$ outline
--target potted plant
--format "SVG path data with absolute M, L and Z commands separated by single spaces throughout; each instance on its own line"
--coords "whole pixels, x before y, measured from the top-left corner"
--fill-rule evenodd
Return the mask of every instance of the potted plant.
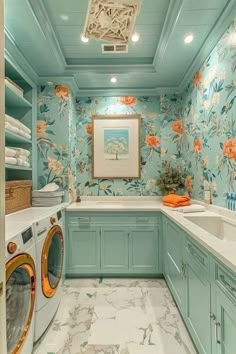
M 184 172 L 180 166 L 172 166 L 170 161 L 164 161 L 162 171 L 156 183 L 160 190 L 163 194 L 175 193 L 179 189 L 184 188 L 185 184 L 184 177 Z

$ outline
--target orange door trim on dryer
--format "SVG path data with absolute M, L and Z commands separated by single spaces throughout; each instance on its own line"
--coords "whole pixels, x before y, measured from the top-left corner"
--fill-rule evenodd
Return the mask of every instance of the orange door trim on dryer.
M 7 283 L 13 273 L 19 268 L 23 268 L 29 275 L 31 283 L 31 297 L 30 306 L 28 314 L 28 317 L 22 332 L 21 336 L 18 341 L 18 342 L 15 347 L 11 350 L 10 354 L 19 354 L 24 343 L 30 328 L 31 323 L 34 312 L 35 296 L 35 272 L 36 274 L 34 261 L 30 255 L 25 253 L 22 253 L 9 260 L 6 264 L 6 283 Z
M 54 225 L 49 231 L 46 237 L 43 248 L 41 258 L 41 270 L 42 290 L 45 297 L 50 298 L 54 295 L 61 279 L 62 273 L 63 264 L 64 246 L 64 242 L 63 233 L 61 227 L 58 225 Z M 57 270 L 57 274 L 55 275 L 54 276 L 55 280 L 53 285 L 50 283 L 49 276 L 48 261 L 50 248 L 52 245 L 53 239 L 56 235 L 59 238 L 61 255 L 57 256 L 61 256 L 59 268 L 55 270 Z

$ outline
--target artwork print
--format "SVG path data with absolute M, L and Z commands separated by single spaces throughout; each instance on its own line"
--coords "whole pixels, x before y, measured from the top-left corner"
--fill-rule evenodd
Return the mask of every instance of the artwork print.
M 107 160 L 113 160 L 117 161 L 122 160 L 127 160 L 129 157 L 129 129 L 127 128 L 105 128 L 104 131 L 104 159 Z

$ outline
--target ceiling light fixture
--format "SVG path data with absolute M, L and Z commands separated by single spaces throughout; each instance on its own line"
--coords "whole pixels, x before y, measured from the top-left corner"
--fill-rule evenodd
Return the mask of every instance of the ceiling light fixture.
M 193 34 L 189 34 L 185 36 L 184 41 L 187 45 L 188 44 L 192 42 L 194 38 Z
M 140 38 L 140 37 L 139 33 L 135 32 L 132 36 L 131 38 L 133 42 L 138 42 Z
M 80 37 L 82 42 L 84 43 L 88 43 L 89 39 L 82 33 Z
M 112 82 L 110 83 L 116 83 L 117 82 L 117 78 L 116 77 L 112 77 L 110 81 Z

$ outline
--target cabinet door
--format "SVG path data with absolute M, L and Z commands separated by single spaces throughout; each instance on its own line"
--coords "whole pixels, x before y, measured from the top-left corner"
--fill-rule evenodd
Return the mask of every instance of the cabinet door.
M 129 237 L 129 272 L 132 273 L 155 274 L 159 272 L 158 264 L 159 264 L 158 234 L 158 226 L 156 225 L 151 226 L 143 225 L 139 225 L 130 228 Z
M 90 273 L 91 274 L 95 273 L 100 273 L 100 231 L 99 227 L 93 226 L 69 226 L 68 233 L 67 256 L 67 273 L 77 275 Z
M 231 301 L 221 290 L 215 289 L 213 296 L 214 297 L 213 304 L 214 302 L 215 311 L 213 311 L 217 318 L 213 322 L 213 335 L 212 333 L 213 341 L 213 353 L 220 354 L 232 354 L 236 352 L 236 304 Z
M 111 226 L 106 226 L 101 228 L 101 271 L 104 273 L 128 273 L 128 234 L 127 230 L 121 228 L 121 226 L 109 225 Z
M 187 324 L 191 334 L 198 349 L 200 354 L 211 354 L 211 335 L 210 304 L 210 284 L 206 276 L 200 267 L 195 264 L 189 257 L 187 260 L 187 307 L 186 312 Z
M 184 235 L 182 231 L 177 227 L 171 221 L 164 217 L 163 233 L 164 253 L 164 274 L 167 282 L 171 289 L 173 295 L 181 311 L 185 312 L 186 292 L 186 280 L 184 276 L 185 266 L 183 258 L 184 248 Z

